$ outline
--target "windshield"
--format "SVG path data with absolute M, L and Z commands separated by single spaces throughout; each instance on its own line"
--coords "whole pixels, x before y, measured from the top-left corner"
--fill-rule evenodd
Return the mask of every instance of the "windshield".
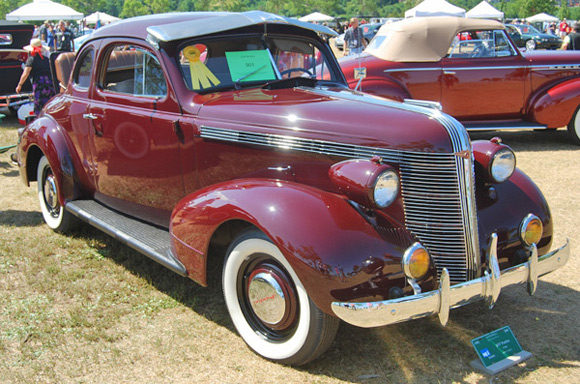
M 203 92 L 232 88 L 238 89 L 243 87 L 260 86 L 267 83 L 288 78 L 301 77 L 310 78 L 315 80 L 335 82 L 341 79 L 329 65 L 329 61 L 322 52 L 317 41 L 309 40 L 294 36 L 252 35 L 243 36 L 228 36 L 227 38 L 190 41 L 183 46 L 179 54 L 179 60 L 184 80 L 190 91 Z
M 530 25 L 518 25 L 517 27 L 520 31 L 522 33 L 529 33 L 536 34 L 540 33 L 536 28 Z

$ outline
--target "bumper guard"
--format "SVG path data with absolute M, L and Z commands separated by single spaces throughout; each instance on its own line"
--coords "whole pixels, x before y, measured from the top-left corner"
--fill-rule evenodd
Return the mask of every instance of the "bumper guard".
M 362 303 L 332 302 L 332 310 L 339 318 L 348 323 L 359 327 L 368 328 L 388 325 L 437 314 L 442 325 L 447 325 L 450 309 L 457 308 L 476 301 L 486 300 L 491 310 L 495 304 L 502 288 L 512 285 L 526 283 L 530 296 L 535 293 L 539 277 L 562 267 L 568 260 L 570 252 L 569 241 L 563 246 L 539 258 L 535 243 L 530 248 L 530 254 L 528 261 L 500 272 L 497 254 L 497 234 L 493 234 L 488 255 L 488 262 L 489 268 L 482 277 L 451 286 L 448 271 L 444 268 L 441 274 L 439 289 L 410 296 L 390 300 Z

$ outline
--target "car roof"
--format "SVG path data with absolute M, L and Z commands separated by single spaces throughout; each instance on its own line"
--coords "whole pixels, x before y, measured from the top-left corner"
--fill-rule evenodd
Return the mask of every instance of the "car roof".
M 325 34 L 334 36 L 338 33 L 327 27 L 305 22 L 261 11 L 251 11 L 242 13 L 220 12 L 192 12 L 159 14 L 136 17 L 110 24 L 95 31 L 90 40 L 109 36 L 132 37 L 147 39 L 155 43 L 172 41 L 187 38 L 207 35 L 215 33 L 253 25 L 268 24 L 285 24 L 307 29 Z
M 501 23 L 491 20 L 483 20 L 453 17 L 421 17 L 417 18 L 411 18 L 384 25 L 378 32 L 376 38 L 380 36 L 387 36 L 384 43 L 367 48 L 365 52 L 369 53 L 384 60 L 400 62 L 424 62 L 437 61 L 446 56 L 450 45 L 459 32 L 470 30 L 506 29 Z

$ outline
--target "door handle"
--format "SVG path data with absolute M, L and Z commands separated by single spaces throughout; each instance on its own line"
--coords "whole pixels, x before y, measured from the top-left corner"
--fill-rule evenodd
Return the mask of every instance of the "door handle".
M 457 74 L 455 73 L 457 72 L 453 71 L 444 70 L 444 74 L 453 75 Z
M 98 118 L 98 116 L 92 113 L 87 113 L 89 114 L 84 114 L 82 115 L 84 119 L 93 120 L 99 119 Z

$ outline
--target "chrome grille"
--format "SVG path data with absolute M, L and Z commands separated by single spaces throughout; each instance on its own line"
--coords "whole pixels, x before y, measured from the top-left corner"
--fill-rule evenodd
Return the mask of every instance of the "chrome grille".
M 452 282 L 466 281 L 469 277 L 468 268 L 466 239 L 461 200 L 461 190 L 457 174 L 456 156 L 452 154 L 435 157 L 429 154 L 414 154 L 410 156 L 405 156 L 400 164 L 401 176 L 401 190 L 405 209 L 407 228 L 420 239 L 422 243 L 429 251 L 440 275 L 443 268 L 447 268 Z

